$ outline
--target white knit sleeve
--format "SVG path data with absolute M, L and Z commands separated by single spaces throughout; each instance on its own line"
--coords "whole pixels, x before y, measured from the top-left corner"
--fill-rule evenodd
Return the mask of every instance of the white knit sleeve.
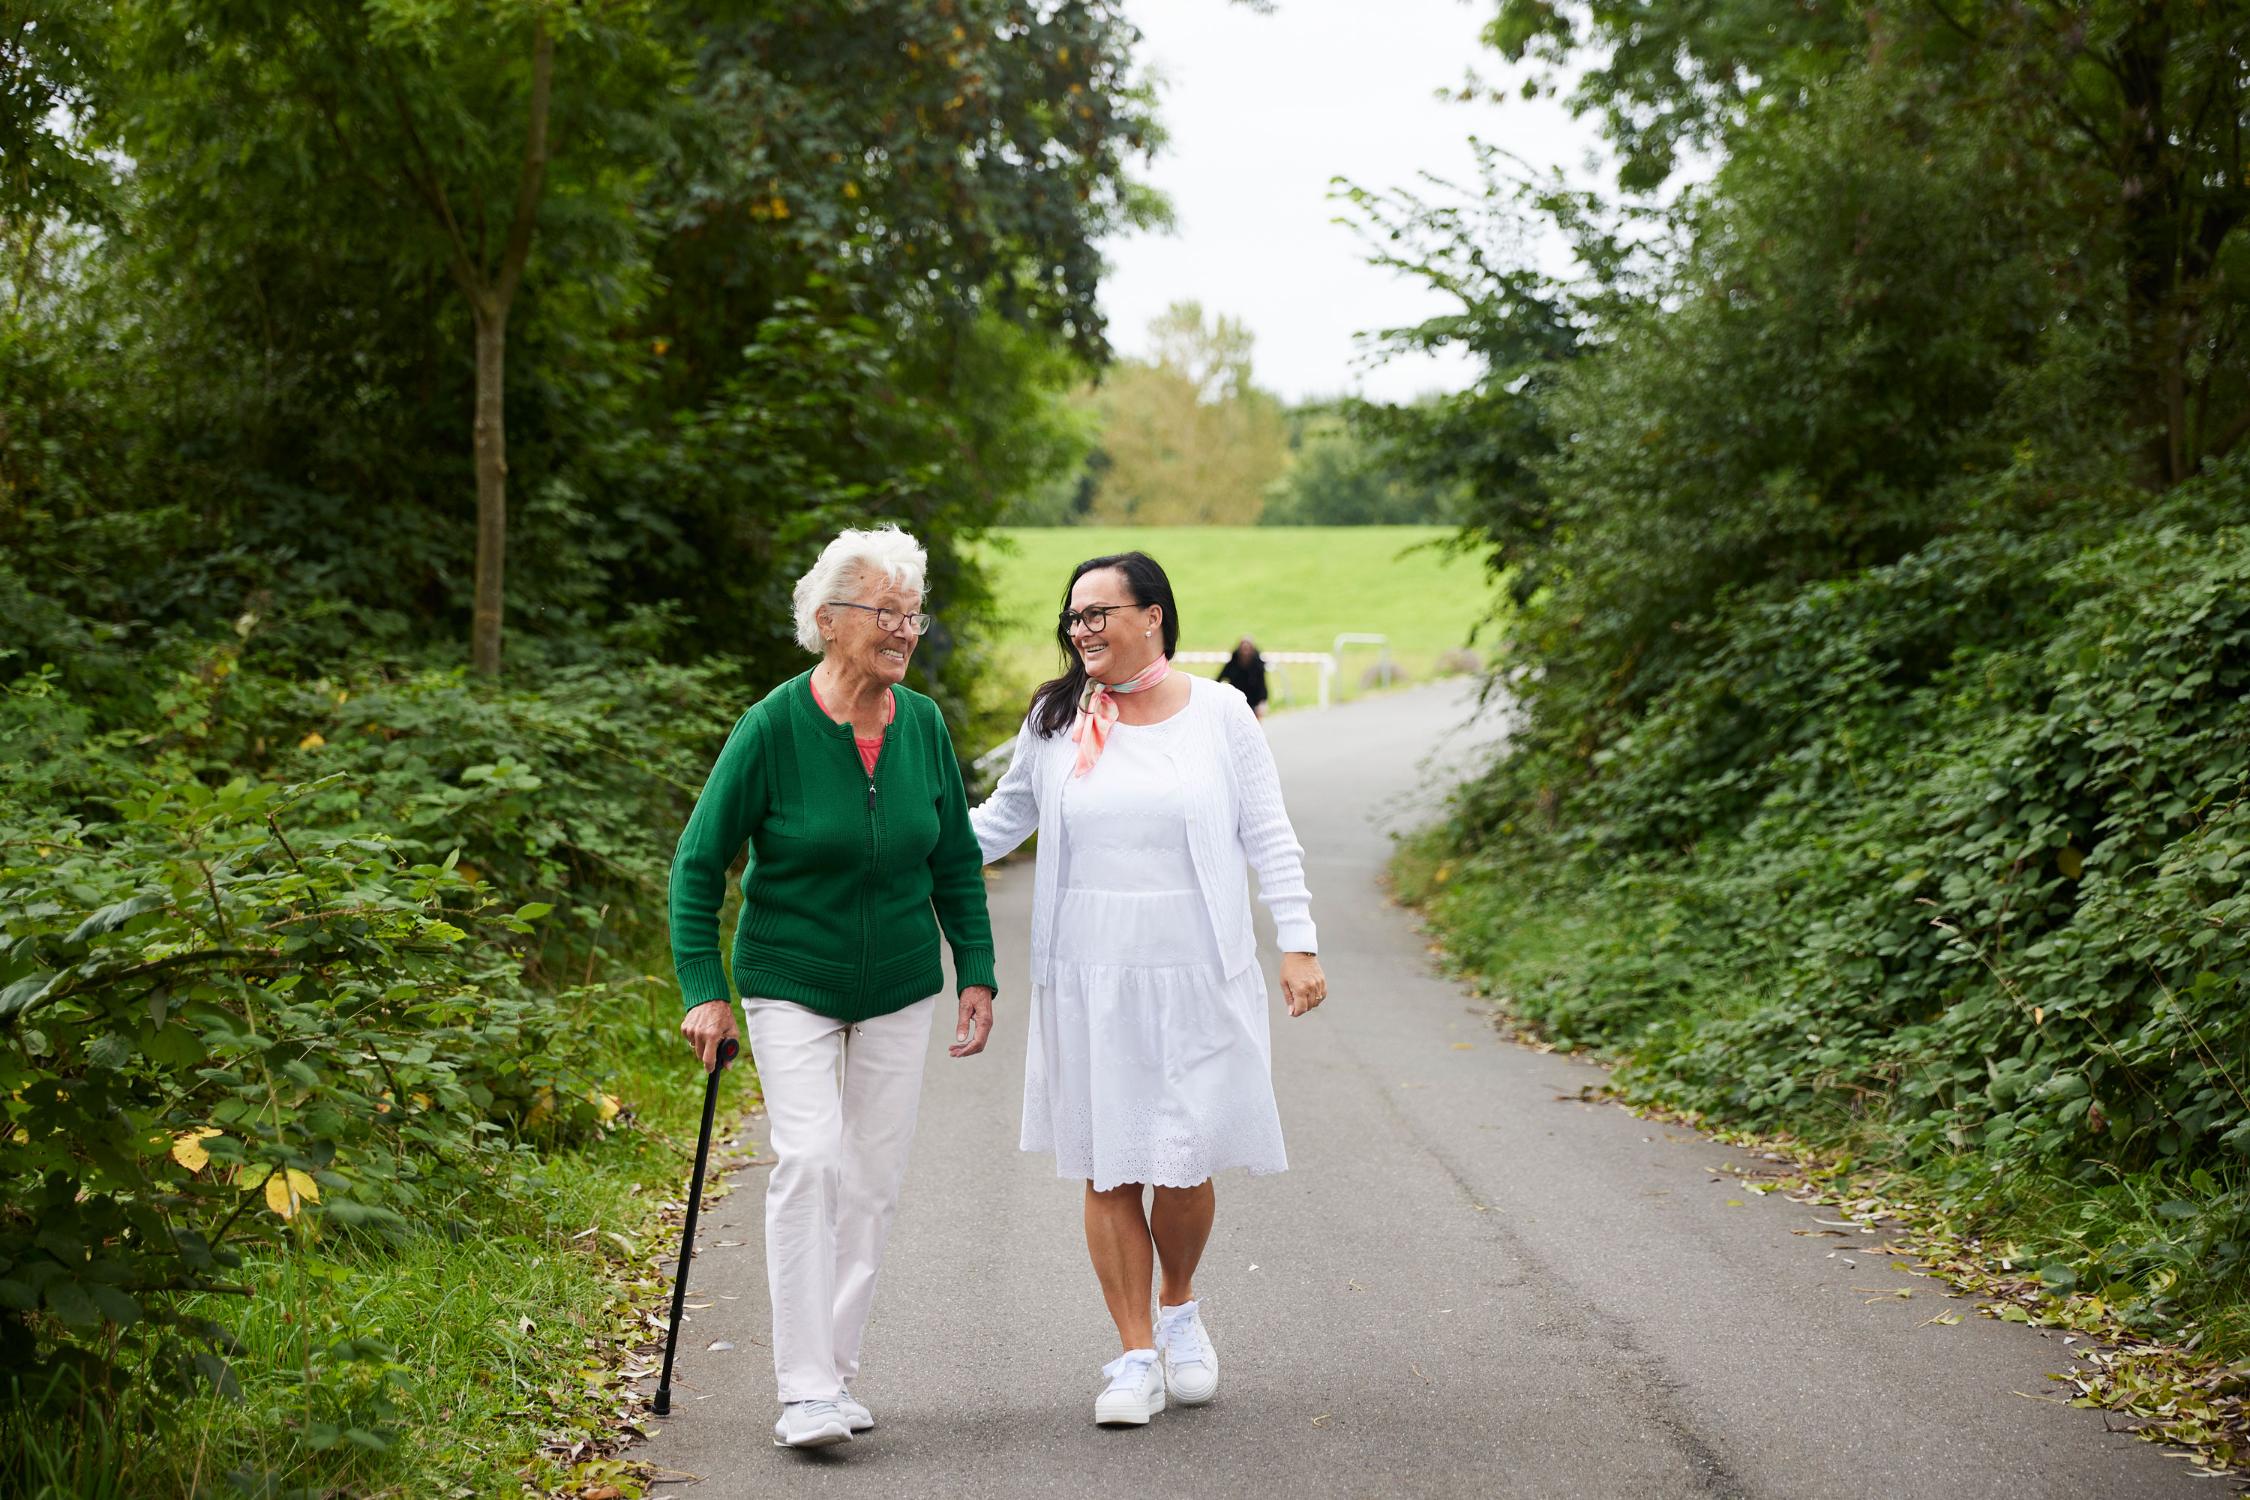
M 1257 875 L 1260 897 L 1274 918 L 1281 951 L 1317 953 L 1317 938 L 1304 871 L 1303 851 L 1285 810 L 1277 769 L 1264 730 L 1240 694 L 1231 690 L 1219 696 L 1239 806 L 1237 831 L 1246 859 Z
M 969 813 L 986 864 L 992 863 L 1016 849 L 1036 830 L 1039 820 L 1037 763 L 1039 742 L 1028 716 L 1017 735 L 1009 766 L 991 795 Z

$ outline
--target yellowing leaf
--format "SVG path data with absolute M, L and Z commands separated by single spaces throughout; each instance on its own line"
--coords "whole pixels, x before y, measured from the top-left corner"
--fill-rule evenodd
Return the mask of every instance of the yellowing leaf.
M 269 1209 L 285 1221 L 292 1219 L 299 1208 L 298 1200 L 291 1194 L 285 1175 L 273 1172 L 267 1179 L 264 1186 L 264 1198 Z
M 170 1153 L 174 1160 L 191 1172 L 199 1172 L 209 1161 L 209 1154 L 201 1142 L 224 1134 L 215 1127 L 200 1127 L 175 1136 Z
M 2084 855 L 2074 844 L 2067 844 L 2057 855 L 2058 867 L 2068 879 L 2077 880 L 2083 875 Z
M 616 1117 L 621 1112 L 621 1101 L 615 1096 L 596 1091 L 592 1097 L 596 1106 L 598 1119 L 605 1123 Z
M 296 1169 L 274 1172 L 265 1182 L 264 1195 L 268 1208 L 285 1221 L 292 1220 L 306 1202 L 319 1202 L 318 1186 L 310 1175 Z
M 326 742 L 323 736 L 317 732 L 310 732 L 299 741 L 299 749 L 316 749 L 324 746 Z

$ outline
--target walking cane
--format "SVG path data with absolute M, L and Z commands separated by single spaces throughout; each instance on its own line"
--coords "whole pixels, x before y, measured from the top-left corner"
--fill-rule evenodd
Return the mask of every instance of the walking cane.
M 736 1039 L 729 1037 L 719 1043 L 716 1063 L 709 1073 L 690 1193 L 687 1202 L 662 1373 L 651 1406 L 657 1417 L 669 1416 L 671 1379 L 704 1178 L 712 1132 L 720 1075 L 740 1050 Z

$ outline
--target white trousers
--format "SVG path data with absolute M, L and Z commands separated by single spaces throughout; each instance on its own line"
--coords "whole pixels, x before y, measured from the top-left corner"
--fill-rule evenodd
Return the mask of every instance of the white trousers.
M 744 998 L 749 1041 L 763 1095 L 775 1164 L 769 1177 L 765 1207 L 765 1244 L 772 1318 L 772 1346 L 779 1397 L 783 1402 L 837 1398 L 858 1373 L 860 1347 L 884 1247 L 893 1220 L 915 1124 L 935 1007 L 934 995 L 889 1015 L 849 1024 L 786 1000 Z

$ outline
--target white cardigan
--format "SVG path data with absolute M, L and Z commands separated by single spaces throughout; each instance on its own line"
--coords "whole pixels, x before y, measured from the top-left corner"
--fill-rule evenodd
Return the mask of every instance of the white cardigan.
M 1300 845 L 1285 812 L 1278 774 L 1262 727 L 1238 689 L 1193 676 L 1181 734 L 1166 736 L 1167 749 L 1189 798 L 1190 853 L 1227 978 L 1233 978 L 1256 960 L 1246 876 L 1254 867 L 1283 952 L 1318 951 Z M 1012 763 L 992 795 L 969 815 L 987 863 L 1002 858 L 1036 830 L 1040 838 L 1036 857 L 1030 967 L 1035 986 L 1052 984 L 1056 909 L 1070 850 L 1061 814 L 1062 794 L 1078 751 L 1067 730 L 1042 738 L 1027 717 L 1017 736 Z

